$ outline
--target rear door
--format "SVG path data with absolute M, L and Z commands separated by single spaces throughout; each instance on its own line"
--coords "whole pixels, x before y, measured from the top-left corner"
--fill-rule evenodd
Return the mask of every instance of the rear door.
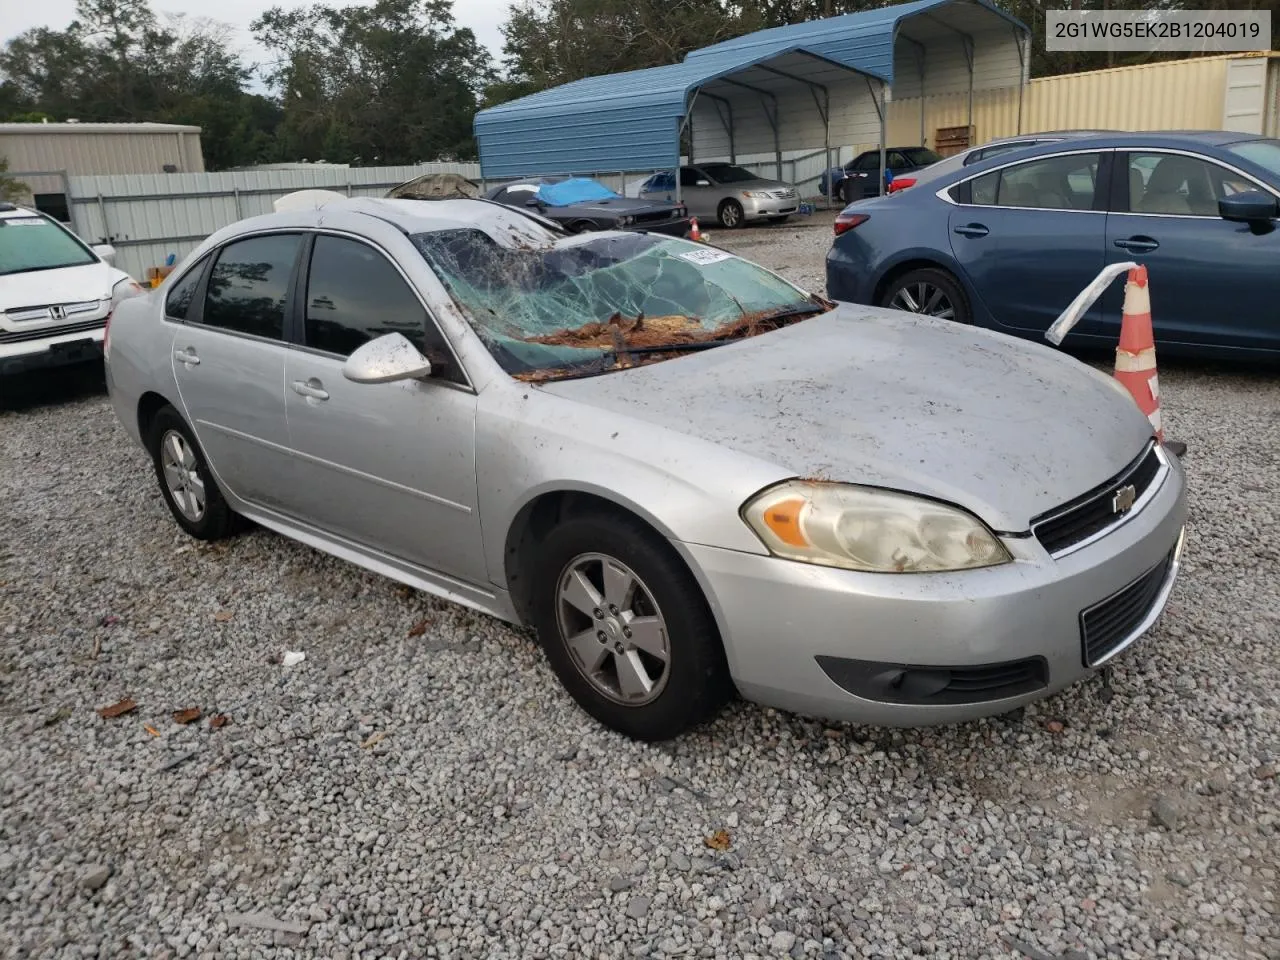
M 301 517 L 333 534 L 406 561 L 476 583 L 486 579 L 477 502 L 474 429 L 477 400 L 447 342 L 409 282 L 384 252 L 355 237 L 321 234 L 315 237 L 299 287 L 304 290 L 295 347 L 287 360 L 285 396 L 290 435 L 299 467 L 293 507 Z M 362 343 L 392 331 L 402 333 L 434 364 L 432 377 L 377 385 L 347 381 L 341 370 L 348 355 Z
M 950 196 L 955 204 L 949 215 L 949 237 L 953 253 L 982 301 L 999 325 L 1021 331 L 1044 331 L 1101 269 L 1104 261 L 1106 172 L 1111 154 L 1103 152 L 1077 152 L 1033 159 L 994 170 L 953 187 Z
M 1217 203 L 1221 197 L 1247 190 L 1274 192 L 1251 178 L 1208 157 L 1183 152 L 1138 150 L 1116 155 L 1119 169 L 1113 191 L 1113 208 L 1107 219 L 1106 262 L 1132 260 L 1148 267 L 1153 325 L 1157 342 L 1213 345 L 1233 348 L 1280 349 L 1280 230 L 1256 232 L 1246 224 L 1225 221 L 1218 216 Z M 1104 294 L 1101 320 L 1092 331 L 1112 339 L 1118 338 L 1123 304 L 1123 284 L 1118 281 Z
M 172 365 L 186 418 L 220 483 L 238 497 L 256 504 L 278 508 L 284 502 L 291 464 L 284 407 L 285 327 L 293 274 L 303 240 L 299 233 L 255 235 L 231 242 L 213 254 L 212 269 L 196 271 L 177 284 L 166 299 L 166 326 L 171 332 Z

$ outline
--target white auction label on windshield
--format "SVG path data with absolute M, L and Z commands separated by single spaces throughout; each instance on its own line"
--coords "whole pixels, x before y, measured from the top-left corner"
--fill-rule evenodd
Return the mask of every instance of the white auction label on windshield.
M 703 249 L 679 254 L 680 258 L 695 264 L 706 265 L 733 258 L 734 255 L 724 251 L 712 249 Z

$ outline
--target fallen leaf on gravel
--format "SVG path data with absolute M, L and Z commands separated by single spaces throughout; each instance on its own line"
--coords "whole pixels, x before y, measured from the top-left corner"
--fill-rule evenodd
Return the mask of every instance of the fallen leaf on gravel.
M 712 835 L 704 838 L 704 844 L 710 848 L 719 851 L 724 851 L 729 849 L 731 845 L 731 837 L 727 830 L 716 830 Z
M 194 722 L 200 719 L 202 711 L 198 708 L 189 708 L 189 709 L 178 711 L 173 714 L 173 718 L 176 724 L 185 725 Z
M 423 635 L 429 626 L 431 621 L 428 619 L 422 619 L 408 630 L 408 637 L 415 637 Z
M 213 619 L 217 622 L 226 622 L 232 619 L 234 615 L 232 611 L 226 610 L 215 612 Z
M 1064 725 L 1061 721 L 1055 720 L 1051 720 L 1046 723 L 1046 728 L 1049 732 L 1057 734 L 1064 732 Z
M 397 588 L 397 592 L 402 599 L 408 599 L 412 597 L 414 593 L 414 589 L 406 585 L 402 585 Z
M 47 728 L 58 724 L 69 718 L 72 714 L 71 707 L 64 707 L 60 708 L 48 718 L 44 722 L 43 726 Z
M 160 737 L 161 735 L 159 731 L 154 727 L 150 725 L 144 725 L 144 729 L 146 732 L 154 737 Z
M 1266 765 L 1258 767 L 1254 771 L 1254 776 L 1259 779 L 1275 779 L 1277 776 L 1277 767 L 1270 765 Z
M 112 719 L 126 714 L 136 709 L 137 705 L 132 699 L 126 698 L 115 704 L 105 707 L 99 708 L 96 712 L 104 719 Z
M 216 714 L 209 719 L 209 726 L 213 729 L 219 729 L 229 724 L 230 722 L 230 717 L 225 714 Z
M 114 615 L 105 615 L 100 620 L 100 626 L 107 627 L 111 626 L 119 622 L 120 618 Z
M 368 749 L 375 745 L 382 740 L 388 735 L 387 731 L 377 731 L 361 744 L 361 749 Z

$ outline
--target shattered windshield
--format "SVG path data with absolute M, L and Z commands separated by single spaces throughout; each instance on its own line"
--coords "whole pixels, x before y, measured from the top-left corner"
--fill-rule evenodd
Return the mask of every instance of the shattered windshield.
M 549 379 L 603 372 L 770 330 L 808 314 L 826 311 L 829 306 L 756 265 L 723 251 L 688 241 L 645 234 L 578 235 L 545 247 L 502 245 L 481 229 L 456 229 L 417 234 L 411 238 L 505 371 L 524 379 Z

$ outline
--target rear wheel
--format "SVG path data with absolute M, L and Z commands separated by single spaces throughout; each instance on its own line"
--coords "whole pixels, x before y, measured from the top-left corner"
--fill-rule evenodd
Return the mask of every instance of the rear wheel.
M 716 625 L 701 591 L 682 561 L 661 538 L 639 520 L 619 515 L 591 514 L 571 518 L 551 531 L 540 546 L 533 586 L 533 620 L 546 654 L 559 679 L 582 708 L 600 722 L 632 738 L 649 741 L 670 739 L 715 714 L 733 691 Z
M 893 280 L 886 288 L 880 299 L 880 306 L 968 324 L 972 322 L 972 315 L 964 292 L 957 281 L 948 273 L 938 268 L 921 268 L 909 271 Z
M 157 478 L 165 501 L 178 524 L 191 536 L 204 540 L 216 540 L 226 537 L 235 531 L 237 517 L 225 501 L 190 429 L 175 409 L 167 405 L 155 414 L 150 427 L 148 442 Z
M 732 199 L 728 199 L 721 203 L 718 209 L 718 218 L 721 225 L 728 229 L 733 229 L 742 225 L 745 218 L 744 211 L 740 203 Z

